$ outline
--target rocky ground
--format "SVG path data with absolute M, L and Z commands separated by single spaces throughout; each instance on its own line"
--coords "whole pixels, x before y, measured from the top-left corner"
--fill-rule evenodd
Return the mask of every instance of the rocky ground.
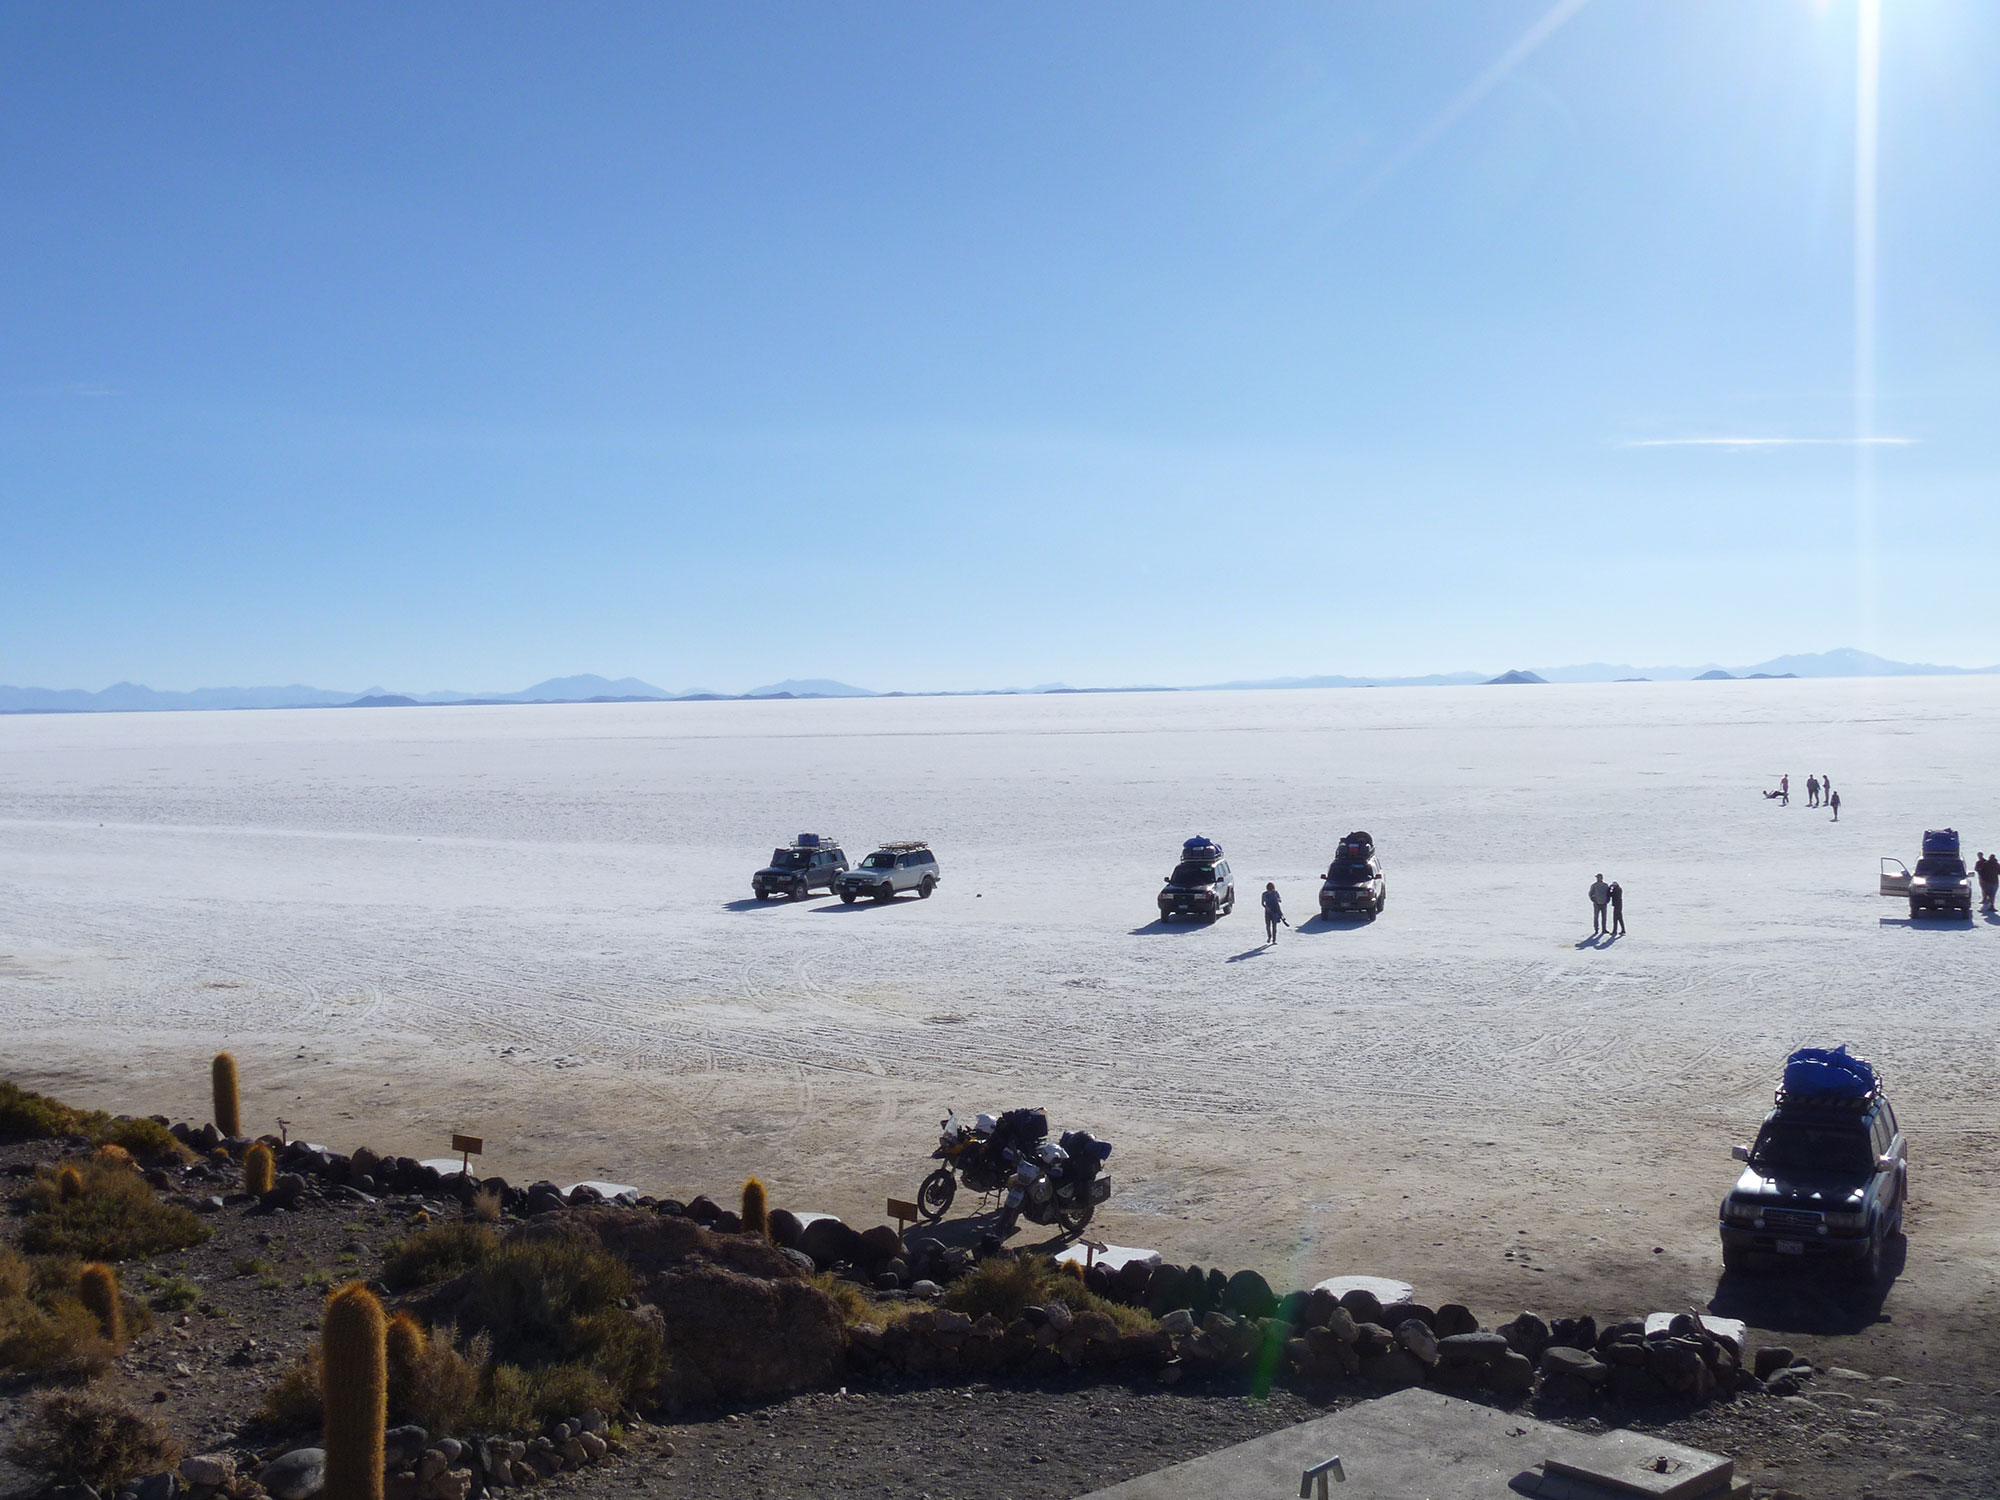
M 1169 1389 L 1150 1376 L 1107 1378 L 1086 1372 L 965 1382 L 854 1373 L 843 1390 L 807 1393 L 758 1407 L 678 1414 L 668 1425 L 634 1424 L 627 1453 L 600 1467 L 551 1479 L 547 1488 L 578 1496 L 651 1494 L 721 1499 L 775 1486 L 813 1493 L 994 1500 L 1051 1500 L 1078 1495 L 1369 1397 L 1374 1389 L 1356 1380 L 1253 1395 L 1240 1381 L 1185 1382 Z M 120 1268 L 126 1289 L 148 1300 L 154 1317 L 103 1383 L 108 1390 L 167 1419 L 192 1452 L 229 1452 L 244 1466 L 301 1438 L 263 1425 L 253 1415 L 276 1374 L 311 1343 L 327 1287 L 378 1272 L 384 1247 L 409 1229 L 418 1201 L 336 1202 L 268 1216 L 234 1204 L 205 1215 L 213 1235 L 200 1246 Z M 1898 1372 L 1847 1369 L 1826 1352 L 1841 1339 L 1788 1338 L 1819 1370 L 1794 1396 L 1742 1395 L 1693 1412 L 1662 1411 L 1629 1423 L 1735 1456 L 1765 1497 L 1967 1496 L 2000 1492 L 2000 1428 L 1993 1351 L 1959 1344 L 1940 1328 L 1935 1354 L 1927 1348 Z M 0 1148 L 0 1182 L 18 1191 L 35 1166 L 61 1154 L 47 1143 Z M 0 1389 L 0 1445 L 17 1425 L 34 1393 Z M 31 1493 L 31 1477 L 0 1464 L 0 1494 Z M 19 1213 L 8 1213 L 0 1234 L 18 1235 Z M 1535 1415 L 1575 1422 L 1559 1409 Z

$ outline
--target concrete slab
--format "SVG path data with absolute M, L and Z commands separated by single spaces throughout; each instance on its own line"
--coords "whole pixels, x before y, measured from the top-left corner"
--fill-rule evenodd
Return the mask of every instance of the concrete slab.
M 637 1197 L 638 1192 L 637 1188 L 629 1185 L 597 1180 L 589 1180 L 573 1184 L 563 1190 L 566 1197 L 581 1185 L 593 1188 L 609 1201 L 622 1193 L 630 1193 Z
M 1348 1479 L 1328 1489 L 1339 1500 L 1511 1500 L 1522 1495 L 1543 1495 L 1549 1500 L 1723 1500 L 1735 1493 L 1732 1460 L 1635 1434 L 1586 1435 L 1416 1387 L 1102 1490 L 1085 1500 L 1284 1500 L 1298 1493 L 1302 1472 L 1338 1454 Z M 1664 1459 L 1664 1470 L 1648 1467 Z
M 426 1159 L 419 1162 L 420 1166 L 435 1169 L 442 1175 L 448 1177 L 462 1175 L 464 1168 L 461 1158 L 456 1156 L 447 1158 Z
M 1156 1267 L 1161 1263 L 1161 1254 L 1156 1250 L 1128 1247 L 1106 1244 L 1095 1256 L 1095 1263 L 1115 1272 L 1130 1263 L 1141 1263 Z M 1090 1264 L 1089 1248 L 1080 1244 L 1072 1244 L 1054 1257 L 1058 1264 L 1073 1262 L 1080 1265 Z
M 1316 1284 L 1313 1290 L 1326 1290 L 1338 1297 L 1352 1290 L 1362 1290 L 1371 1293 L 1385 1306 L 1415 1300 L 1414 1288 L 1409 1284 L 1395 1279 L 1364 1275 L 1343 1275 L 1326 1279 Z

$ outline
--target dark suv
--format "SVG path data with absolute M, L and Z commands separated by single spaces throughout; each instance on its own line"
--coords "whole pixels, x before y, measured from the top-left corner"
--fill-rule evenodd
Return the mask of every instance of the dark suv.
M 1320 915 L 1327 921 L 1340 914 L 1362 914 L 1373 918 L 1384 910 L 1386 903 L 1386 885 L 1382 868 L 1369 833 L 1356 831 L 1342 839 L 1319 892 Z
M 1160 921 L 1170 922 L 1179 915 L 1210 921 L 1233 910 L 1236 892 L 1230 868 L 1219 848 L 1209 844 L 1205 849 L 1184 851 L 1184 858 L 1168 876 L 1157 898 Z
M 1800 1096 L 1781 1091 L 1751 1147 L 1734 1146 L 1731 1154 L 1748 1165 L 1721 1204 L 1719 1228 L 1726 1270 L 1748 1269 L 1754 1257 L 1835 1262 L 1854 1280 L 1872 1284 L 1879 1279 L 1886 1238 L 1901 1231 L 1907 1194 L 1906 1144 L 1889 1101 L 1878 1085 L 1864 1097 Z
M 832 892 L 841 873 L 848 868 L 846 857 L 837 843 L 811 834 L 801 834 L 790 847 L 774 850 L 771 863 L 753 874 L 753 891 L 759 901 L 782 895 L 794 900 L 803 899 L 811 890 L 822 887 Z

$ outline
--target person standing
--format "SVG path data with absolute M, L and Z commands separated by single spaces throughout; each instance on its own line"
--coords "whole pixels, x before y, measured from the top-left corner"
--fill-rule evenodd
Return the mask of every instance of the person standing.
M 1789 777 L 1787 772 L 1781 776 L 1780 791 L 1781 797 L 1786 805 L 1788 805 L 1789 799 Z
M 1607 908 L 1610 897 L 1610 889 L 1600 871 L 1596 876 L 1588 892 L 1593 909 L 1593 936 L 1608 932 Z
M 1839 792 L 1835 791 L 1829 794 L 1827 804 L 1830 808 L 1832 813 L 1832 821 L 1838 822 L 1840 803 Z
M 1983 912 L 1994 913 L 1996 908 L 1996 896 L 2000 896 L 2000 855 L 1984 852 L 1976 859 L 1974 868 L 1979 882 L 1981 893 L 1981 908 Z
M 1610 932 L 1614 936 L 1625 935 L 1625 925 L 1623 915 L 1623 893 L 1621 883 L 1615 880 L 1610 883 L 1608 890 L 1611 918 Z
M 1273 881 L 1268 883 L 1261 897 L 1265 920 L 1267 945 L 1275 943 L 1278 928 L 1280 924 L 1288 925 L 1283 916 L 1280 896 Z
M 1809 774 L 1807 786 L 1809 801 L 1809 808 L 1817 807 L 1820 793 L 1820 783 L 1818 777 L 1813 774 Z

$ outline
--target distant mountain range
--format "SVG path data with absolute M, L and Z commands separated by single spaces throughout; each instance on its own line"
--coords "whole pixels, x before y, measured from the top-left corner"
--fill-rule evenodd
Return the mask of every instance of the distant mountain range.
M 1025 689 L 972 690 L 968 693 L 880 693 L 830 679 L 788 679 L 736 695 L 704 690 L 670 691 L 633 677 L 610 680 L 590 673 L 550 679 L 513 693 L 394 692 L 378 686 L 354 693 L 299 685 L 160 691 L 124 681 L 100 691 L 0 686 L 0 713 L 66 713 L 332 707 L 390 708 L 422 706 L 980 695 L 987 694 L 1054 694 L 1212 690 L 1718 680 L 1789 677 L 1812 678 L 2000 674 L 2000 665 L 1974 669 L 1894 661 L 1849 647 L 1822 653 L 1784 656 L 1732 669 L 1718 665 L 1641 667 L 1603 663 L 1511 670 L 1499 675 L 1474 671 L 1399 677 L 1312 676 L 1229 681 L 1187 690 L 1155 685 L 1083 688 L 1052 682 Z

